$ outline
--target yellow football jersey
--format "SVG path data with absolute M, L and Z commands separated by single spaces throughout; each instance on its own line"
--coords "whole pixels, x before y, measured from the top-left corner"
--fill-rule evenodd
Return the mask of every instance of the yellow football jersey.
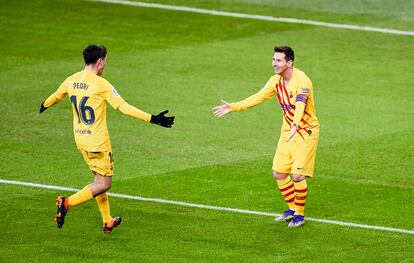
M 276 96 L 282 109 L 284 119 L 281 129 L 281 139 L 288 140 L 290 132 L 290 127 L 293 122 L 298 124 L 298 128 L 297 132 L 293 138 L 293 140 L 318 137 L 319 133 L 319 121 L 316 116 L 313 88 L 311 80 L 306 75 L 306 74 L 298 69 L 294 68 L 291 79 L 285 87 L 283 79 L 280 75 L 273 75 L 261 90 L 255 94 L 239 102 L 231 104 L 231 110 L 234 111 L 245 110 L 259 104 L 264 101 Z
M 67 95 L 68 95 L 72 105 L 73 113 L 73 130 L 77 148 L 91 152 L 111 151 L 111 144 L 106 122 L 106 101 L 116 110 L 124 101 L 114 87 L 105 79 L 86 70 L 82 70 L 67 78 L 60 86 L 57 91 L 48 98 L 44 103 L 44 107 L 49 107 L 59 102 Z

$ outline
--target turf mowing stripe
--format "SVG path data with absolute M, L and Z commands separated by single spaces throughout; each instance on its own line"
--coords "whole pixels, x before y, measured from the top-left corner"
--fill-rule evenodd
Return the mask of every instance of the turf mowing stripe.
M 414 36 L 414 31 L 405 31 L 393 29 L 371 27 L 367 26 L 354 25 L 348 24 L 341 24 L 317 21 L 292 18 L 278 17 L 259 15 L 229 12 L 214 10 L 203 9 L 195 8 L 184 6 L 179 6 L 151 3 L 139 2 L 124 0 L 88 0 L 91 1 L 118 4 L 151 8 L 165 9 L 169 10 L 189 12 L 220 16 L 243 18 L 276 22 L 299 24 L 303 24 L 317 26 L 335 28 L 347 29 L 363 31 L 367 31 L 385 33 L 391 34 L 402 35 Z
M 149 198 L 113 193 L 108 193 L 109 196 L 117 197 L 141 201 L 170 204 L 182 206 L 221 211 L 226 211 L 236 213 L 250 214 L 264 216 L 269 216 L 273 217 L 280 216 L 278 214 L 240 209 L 224 207 L 196 204 L 170 200 L 163 199 Z M 312 218 L 306 217 L 306 220 L 330 224 L 359 228 L 379 230 L 387 231 L 410 234 L 414 234 L 414 230 L 400 229 L 387 227 L 353 223 L 331 220 Z M 69 191 L 76 192 L 80 189 L 73 188 L 50 185 L 32 183 L 0 179 L 0 183 L 6 184 L 27 186 L 34 187 L 57 190 Z

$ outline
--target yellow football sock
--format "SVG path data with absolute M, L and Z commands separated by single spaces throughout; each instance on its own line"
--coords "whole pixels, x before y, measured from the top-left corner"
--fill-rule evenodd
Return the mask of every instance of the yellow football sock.
M 287 204 L 289 209 L 294 210 L 295 210 L 296 206 L 295 205 L 295 188 L 292 180 L 290 176 L 289 176 L 284 179 L 278 180 L 276 180 L 278 184 L 280 191 L 285 200 Z
M 89 186 L 86 186 L 78 192 L 74 194 L 68 198 L 69 207 L 71 207 L 76 206 L 85 202 L 93 198 L 93 196 Z
M 300 215 L 304 215 L 305 204 L 306 202 L 307 189 L 307 185 L 306 178 L 305 180 L 298 182 L 294 182 L 295 192 L 295 205 L 296 207 L 295 214 Z
M 111 215 L 110 214 L 110 210 L 108 197 L 106 192 L 102 194 L 95 197 L 96 200 L 103 219 L 103 223 L 109 223 L 112 219 Z

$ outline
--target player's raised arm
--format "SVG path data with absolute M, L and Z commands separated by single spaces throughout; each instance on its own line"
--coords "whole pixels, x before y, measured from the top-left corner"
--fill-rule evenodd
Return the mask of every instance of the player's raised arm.
M 171 128 L 174 123 L 175 116 L 168 117 L 164 115 L 169 112 L 166 110 L 162 112 L 157 115 L 152 115 L 141 110 L 131 105 L 124 101 L 118 108 L 120 112 L 126 115 L 139 119 L 168 128 Z
M 40 114 L 48 108 L 58 103 L 67 95 L 67 91 L 66 86 L 64 81 L 57 90 L 56 92 L 51 95 L 41 104 L 40 109 Z

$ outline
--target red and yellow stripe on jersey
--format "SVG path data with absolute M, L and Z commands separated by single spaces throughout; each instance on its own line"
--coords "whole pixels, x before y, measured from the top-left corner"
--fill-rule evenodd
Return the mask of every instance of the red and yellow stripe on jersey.
M 292 123 L 296 123 L 298 126 L 297 132 L 292 140 L 301 139 L 305 139 L 318 137 L 319 133 L 319 122 L 316 116 L 313 89 L 312 83 L 305 73 L 294 67 L 291 79 L 287 85 L 284 84 L 283 78 L 279 75 L 272 76 L 261 90 L 255 94 L 239 102 L 231 104 L 231 110 L 234 111 L 245 110 L 257 105 L 264 101 L 276 96 L 282 109 L 284 120 L 281 129 L 281 138 L 287 140 L 289 136 Z

